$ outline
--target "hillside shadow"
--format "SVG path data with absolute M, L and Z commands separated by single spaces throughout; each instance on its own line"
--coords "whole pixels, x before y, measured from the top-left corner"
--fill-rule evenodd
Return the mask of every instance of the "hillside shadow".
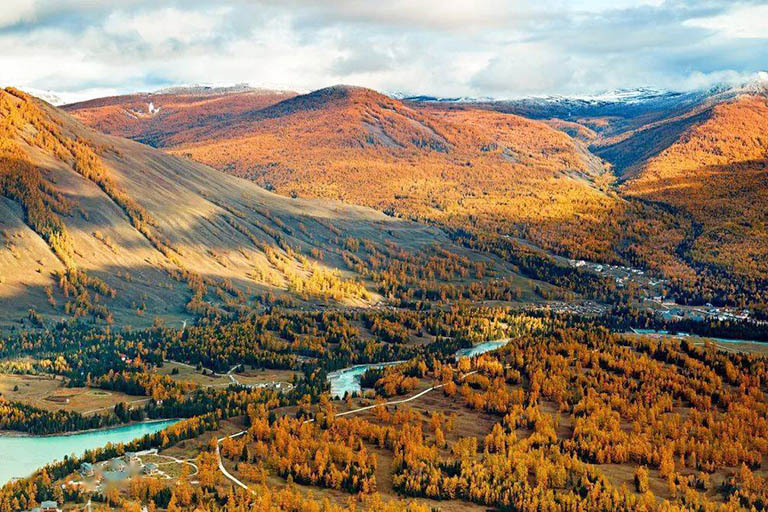
M 679 139 L 680 135 L 690 127 L 704 120 L 709 116 L 709 112 L 705 111 L 694 116 L 660 124 L 649 128 L 639 128 L 626 138 L 614 144 L 606 145 L 593 145 L 589 147 L 590 151 L 613 165 L 615 173 L 620 177 L 624 177 L 627 171 L 644 162 L 656 156 Z

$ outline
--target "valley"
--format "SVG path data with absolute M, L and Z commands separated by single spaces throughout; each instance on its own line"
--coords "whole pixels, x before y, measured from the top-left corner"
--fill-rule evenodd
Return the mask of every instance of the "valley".
M 514 237 L 566 258 L 641 269 L 653 280 L 669 282 L 668 297 L 681 304 L 751 307 L 761 313 L 765 309 L 762 224 L 766 212 L 758 199 L 766 146 L 760 135 L 765 101 L 759 81 L 738 87 L 683 94 L 649 91 L 633 96 L 630 92 L 588 100 L 554 98 L 525 101 L 457 101 L 422 98 L 395 100 L 370 90 L 338 85 L 246 111 L 233 109 L 232 116 L 183 129 L 169 128 L 160 146 L 174 154 L 203 162 L 231 174 L 244 177 L 284 195 L 338 200 L 368 206 L 396 217 L 425 222 L 449 231 L 467 232 L 481 241 L 474 246 L 487 251 L 499 235 Z M 705 154 L 720 154 L 719 161 L 745 161 L 731 170 L 704 170 Z M 86 123 L 99 110 L 91 105 L 74 105 L 64 107 Z M 657 184 L 652 177 L 671 172 L 688 172 L 690 185 L 680 186 L 667 177 Z M 730 119 L 740 119 L 741 131 L 728 130 Z M 684 165 L 683 154 L 690 163 L 687 171 L 665 171 Z M 712 146 L 691 154 L 712 135 Z M 111 99 L 112 104 L 129 105 L 128 99 Z M 740 207 L 724 203 L 739 196 Z M 729 259 L 735 253 L 748 258 Z
M 768 455 L 765 289 L 763 285 L 760 188 L 763 96 L 725 93 L 715 96 L 649 94 L 622 106 L 611 101 L 458 102 L 421 98 L 398 100 L 363 87 L 335 86 L 304 94 L 239 87 L 181 89 L 96 99 L 58 109 L 11 87 L 0 93 L 0 431 L 50 436 L 95 431 L 115 443 L 78 445 L 71 457 L 39 460 L 48 466 L 0 488 L 0 511 L 28 510 L 53 499 L 62 510 L 239 510 L 296 511 L 620 510 L 726 512 L 757 509 L 765 502 Z M 154 423 L 169 422 L 137 439 L 110 434 Z M 727 169 L 700 172 L 710 155 L 720 152 Z
M 0 325 L 0 512 L 768 512 L 768 71 L 768 0 L 380 2 L 356 1 L 4 0 L 0 8 Z

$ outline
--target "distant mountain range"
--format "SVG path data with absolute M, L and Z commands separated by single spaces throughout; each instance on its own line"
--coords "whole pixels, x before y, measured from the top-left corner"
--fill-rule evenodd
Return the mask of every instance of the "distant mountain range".
M 762 94 L 768 90 L 768 72 L 758 72 L 750 79 L 740 83 L 722 83 L 706 88 L 683 91 L 676 91 L 650 87 L 642 87 L 631 89 L 618 89 L 595 94 L 578 95 L 536 95 L 511 98 L 477 97 L 444 97 L 425 95 L 411 95 L 403 93 L 393 93 L 391 97 L 408 101 L 451 103 L 470 103 L 481 104 L 492 103 L 514 105 L 537 105 L 541 107 L 582 109 L 590 107 L 603 109 L 609 105 L 647 105 L 651 104 L 666 105 L 682 102 L 691 102 L 715 95 L 735 95 L 743 93 Z
M 518 96 L 509 98 L 486 96 L 439 96 L 401 92 L 384 92 L 384 94 L 396 100 L 451 103 L 495 103 L 553 105 L 559 104 L 570 105 L 593 105 L 645 103 L 683 98 L 693 98 L 728 92 L 737 93 L 741 92 L 764 93 L 768 87 L 768 72 L 757 72 L 749 79 L 739 83 L 725 82 L 705 88 L 683 91 L 668 90 L 650 86 L 633 88 L 623 88 L 592 94 Z M 130 95 L 211 95 L 234 94 L 246 92 L 299 93 L 291 90 L 259 87 L 244 83 L 230 85 L 192 84 L 167 87 L 150 92 L 137 92 Z M 73 94 L 24 86 L 24 91 L 57 106 L 66 104 L 66 98 Z
M 542 104 L 549 103 L 600 104 L 622 102 L 629 103 L 646 101 L 669 95 L 675 96 L 682 93 L 649 87 L 633 89 L 619 89 L 593 95 L 564 95 L 522 96 L 513 98 L 475 97 L 466 96 L 460 97 L 444 97 L 425 95 L 412 95 L 397 93 L 390 95 L 398 99 L 409 101 L 440 102 L 447 103 L 524 103 L 528 102 Z

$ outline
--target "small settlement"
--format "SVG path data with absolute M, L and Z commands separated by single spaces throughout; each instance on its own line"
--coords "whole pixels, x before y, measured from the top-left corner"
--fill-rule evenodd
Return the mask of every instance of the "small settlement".
M 141 452 L 126 452 L 123 456 L 114 458 L 94 465 L 85 461 L 78 470 L 82 480 L 70 483 L 81 486 L 90 491 L 102 491 L 106 485 L 124 482 L 135 476 L 142 475 L 150 476 L 169 477 L 160 468 L 157 462 L 146 462 L 142 460 L 152 457 L 153 461 L 157 456 L 157 450 L 153 449 Z

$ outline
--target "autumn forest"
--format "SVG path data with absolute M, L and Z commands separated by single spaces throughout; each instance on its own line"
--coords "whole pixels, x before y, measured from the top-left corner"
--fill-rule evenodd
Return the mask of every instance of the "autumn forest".
M 0 512 L 29 511 L 53 500 L 60 510 L 333 512 L 574 511 L 720 512 L 768 510 L 768 205 L 765 200 L 768 98 L 758 91 L 729 90 L 663 105 L 652 100 L 626 109 L 583 101 L 565 115 L 554 105 L 538 102 L 399 99 L 362 87 L 333 86 L 305 94 L 240 87 L 194 88 L 93 99 L 59 108 L 11 86 L 0 91 L 0 440 L 103 431 L 167 420 L 170 426 L 131 441 L 110 443 L 65 456 L 0 484 Z

